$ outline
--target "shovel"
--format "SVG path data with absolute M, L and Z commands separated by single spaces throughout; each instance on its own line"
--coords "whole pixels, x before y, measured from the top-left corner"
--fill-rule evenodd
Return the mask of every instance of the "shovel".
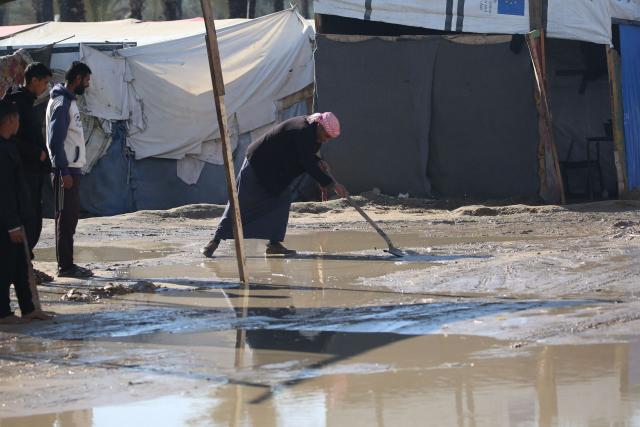
M 362 208 L 358 206 L 352 198 L 348 194 L 345 198 L 348 203 L 368 222 L 385 241 L 389 247 L 384 251 L 393 255 L 397 257 L 401 257 L 406 256 L 404 252 L 396 247 L 394 245 L 390 239 L 384 231 L 366 214 Z

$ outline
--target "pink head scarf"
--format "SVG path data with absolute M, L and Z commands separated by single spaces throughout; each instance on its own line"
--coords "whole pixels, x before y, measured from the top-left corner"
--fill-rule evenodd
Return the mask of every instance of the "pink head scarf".
M 316 113 L 308 116 L 307 120 L 309 124 L 315 123 L 319 123 L 323 128 L 329 136 L 331 138 L 337 138 L 340 134 L 340 124 L 338 119 L 333 113 L 329 112 L 322 113 Z

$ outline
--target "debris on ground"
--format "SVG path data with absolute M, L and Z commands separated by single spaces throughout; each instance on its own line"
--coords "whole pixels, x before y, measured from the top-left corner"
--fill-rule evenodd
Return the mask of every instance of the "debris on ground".
M 115 296 L 137 293 L 152 293 L 160 287 L 151 282 L 145 280 L 133 282 L 110 282 L 103 286 L 81 291 L 77 289 L 72 289 L 62 296 L 61 300 L 68 301 L 90 303 L 100 302 L 100 298 L 109 298 Z

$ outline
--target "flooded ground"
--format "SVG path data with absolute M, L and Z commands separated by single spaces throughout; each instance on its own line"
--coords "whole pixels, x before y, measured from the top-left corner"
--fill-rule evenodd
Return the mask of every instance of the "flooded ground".
M 239 285 L 232 245 L 226 241 L 215 260 L 200 258 L 198 250 L 211 234 L 213 219 L 181 217 L 171 214 L 146 213 L 82 220 L 77 235 L 77 261 L 92 266 L 97 276 L 88 281 L 62 280 L 40 287 L 45 307 L 59 313 L 55 321 L 0 327 L 0 426 L 223 425 L 246 426 L 411 425 L 505 426 L 510 425 L 640 425 L 640 251 L 638 206 L 632 204 L 580 211 L 514 207 L 432 212 L 374 206 L 368 208 L 408 256 L 399 259 L 383 252 L 384 242 L 347 211 L 294 214 L 286 243 L 300 252 L 293 258 L 264 257 L 264 242 L 247 241 L 249 287 Z M 89 294 L 107 285 L 135 283 L 149 281 L 161 287 L 152 293 L 132 293 L 77 302 L 60 300 L 72 288 Z M 52 272 L 55 256 L 51 248 L 51 223 L 46 224 L 43 247 L 36 251 L 37 268 Z

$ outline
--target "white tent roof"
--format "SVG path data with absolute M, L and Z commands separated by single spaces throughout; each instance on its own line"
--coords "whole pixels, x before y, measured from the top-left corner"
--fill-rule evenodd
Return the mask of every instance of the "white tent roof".
M 172 21 L 141 21 L 133 19 L 99 22 L 49 22 L 31 29 L 0 40 L 0 47 L 38 47 L 56 43 L 56 46 L 105 43 L 130 43 L 134 42 L 139 46 L 205 33 L 204 21 L 200 18 L 191 19 Z M 240 23 L 246 22 L 246 19 L 231 19 L 229 20 L 216 20 L 216 27 L 222 29 Z
M 314 9 L 316 13 L 368 20 L 447 31 L 460 31 L 474 33 L 487 33 L 520 34 L 529 32 L 529 0 L 375 0 L 371 1 L 355 0 L 314 0 Z M 611 18 L 634 20 L 640 20 L 640 0 L 548 0 L 548 36 L 555 38 L 572 39 L 607 44 L 611 41 Z
M 91 87 L 87 91 L 85 97 L 89 114 L 100 118 L 129 120 L 128 144 L 135 150 L 136 158 L 157 157 L 180 159 L 188 155 L 202 155 L 203 142 L 219 138 L 205 39 L 203 34 L 145 46 L 118 50 L 115 57 L 81 44 L 81 57 L 93 70 Z M 226 91 L 225 102 L 230 121 L 239 133 L 251 131 L 275 121 L 278 101 L 313 84 L 314 70 L 312 43 L 314 36 L 313 28 L 292 9 L 274 14 L 223 28 L 217 31 Z M 215 153 L 208 156 L 215 158 Z

